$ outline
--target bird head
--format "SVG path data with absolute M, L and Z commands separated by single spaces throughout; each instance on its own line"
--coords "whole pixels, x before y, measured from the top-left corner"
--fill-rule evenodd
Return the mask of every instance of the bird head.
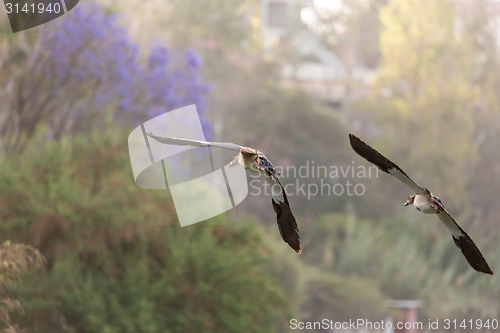
M 407 200 L 404 205 L 407 206 L 411 204 L 413 204 L 415 197 L 415 195 L 411 196 L 410 195 L 407 199 Z

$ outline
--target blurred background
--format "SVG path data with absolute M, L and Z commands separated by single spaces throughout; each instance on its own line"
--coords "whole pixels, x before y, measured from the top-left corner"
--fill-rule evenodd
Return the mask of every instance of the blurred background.
M 500 319 L 500 278 L 477 273 L 468 265 L 439 219 L 402 206 L 411 191 L 386 174 L 356 180 L 366 189 L 362 195 L 289 195 L 290 205 L 298 221 L 303 253 L 297 256 L 279 237 L 269 196 L 250 196 L 238 208 L 205 222 L 180 228 L 169 191 L 142 190 L 135 185 L 128 156 L 127 133 L 150 117 L 194 103 L 203 119 L 206 138 L 234 142 L 261 150 L 277 166 L 321 165 L 338 167 L 369 166 L 349 146 L 347 134 L 353 132 L 398 163 L 415 180 L 438 195 L 454 218 L 473 238 L 494 271 L 500 271 L 500 249 L 498 235 L 500 159 L 497 152 L 500 141 L 500 1 L 489 0 L 146 0 L 82 1 L 66 15 L 39 27 L 12 35 L 5 11 L 0 11 L 0 311 L 1 330 L 9 332 L 288 332 L 291 317 L 303 321 L 395 318 L 402 321 L 403 312 L 388 308 L 388 300 L 420 300 L 419 320 L 427 323 L 428 319 Z M 328 177 L 330 183 L 344 183 L 348 177 Z M 457 333 L 488 330 L 456 327 Z M 301 179 L 305 184 L 318 183 L 320 178 Z M 282 182 L 294 184 L 295 179 L 288 177 Z

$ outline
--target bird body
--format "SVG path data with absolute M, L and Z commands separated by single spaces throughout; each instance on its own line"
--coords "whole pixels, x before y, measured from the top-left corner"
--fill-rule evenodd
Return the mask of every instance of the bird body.
M 263 153 L 255 149 L 247 147 L 241 147 L 239 153 L 231 160 L 230 167 L 238 164 L 242 166 L 246 169 L 254 173 L 263 173 L 271 177 L 274 181 L 274 175 L 278 174 L 275 170 L 272 164 Z
M 493 272 L 484 258 L 480 251 L 466 232 L 460 227 L 446 210 L 441 200 L 427 189 L 420 186 L 411 179 L 401 168 L 357 137 L 353 134 L 349 134 L 350 143 L 353 150 L 362 157 L 375 165 L 384 172 L 392 175 L 413 190 L 416 194 L 408 197 L 405 206 L 412 204 L 418 210 L 426 214 L 436 214 L 450 232 L 456 245 L 462 252 L 470 266 L 476 270 L 488 274 L 493 274 Z
M 426 214 L 432 214 L 439 213 L 439 206 L 442 205 L 441 199 L 435 196 L 429 191 L 428 193 L 421 193 L 410 197 L 405 204 L 405 206 L 412 203 L 416 209 Z
M 230 166 L 234 166 L 238 164 L 242 166 L 246 169 L 253 172 L 257 172 L 259 171 L 254 168 L 252 168 L 252 166 L 255 162 L 257 158 L 257 157 L 260 152 L 256 151 L 252 153 L 248 152 L 243 152 L 241 149 L 240 152 L 234 157 L 233 158 L 230 164 Z
M 415 197 L 414 203 L 413 204 L 416 209 L 422 212 L 427 214 L 431 214 L 436 213 L 436 209 L 431 205 L 431 200 L 430 202 L 431 197 L 430 195 L 422 194 L 417 194 Z

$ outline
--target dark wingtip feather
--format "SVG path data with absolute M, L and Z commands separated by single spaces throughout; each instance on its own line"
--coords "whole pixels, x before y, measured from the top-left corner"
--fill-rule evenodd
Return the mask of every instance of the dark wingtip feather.
M 283 202 L 275 203 L 274 200 L 272 202 L 274 211 L 277 215 L 277 221 L 281 237 L 287 244 L 299 254 L 301 254 L 301 249 L 299 233 L 297 224 L 295 219 L 288 205 Z
M 453 239 L 456 245 L 462 252 L 470 266 L 477 271 L 482 273 L 494 275 L 493 271 L 491 269 L 486 261 L 480 251 L 469 236 L 464 232 L 463 235 L 457 238 L 453 237 Z
M 349 136 L 351 146 L 355 152 L 365 159 L 374 164 L 381 170 L 388 174 L 390 169 L 399 169 L 402 173 L 402 170 L 395 164 L 377 151 L 356 136 L 350 133 Z

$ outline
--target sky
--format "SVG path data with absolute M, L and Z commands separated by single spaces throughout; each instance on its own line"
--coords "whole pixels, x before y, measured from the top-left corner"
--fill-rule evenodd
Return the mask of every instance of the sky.
M 314 0 L 314 7 L 318 10 L 326 10 L 335 11 L 339 10 L 342 4 L 342 0 Z M 314 9 L 310 7 L 302 9 L 301 13 L 301 17 L 302 21 L 308 24 L 315 24 L 315 20 Z

